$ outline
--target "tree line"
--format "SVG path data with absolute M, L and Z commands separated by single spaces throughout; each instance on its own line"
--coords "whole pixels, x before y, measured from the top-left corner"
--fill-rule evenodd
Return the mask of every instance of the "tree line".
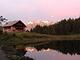
M 80 17 L 78 18 L 73 19 L 69 18 L 70 19 L 64 19 L 52 25 L 47 26 L 43 26 L 37 25 L 35 28 L 31 29 L 30 33 L 31 32 L 34 32 L 43 34 L 47 34 L 58 35 L 65 35 L 76 34 L 80 34 Z

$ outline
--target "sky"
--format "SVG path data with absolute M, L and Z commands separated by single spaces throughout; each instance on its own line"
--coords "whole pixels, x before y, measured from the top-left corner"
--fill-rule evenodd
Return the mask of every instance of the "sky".
M 45 50 L 43 49 L 40 51 L 36 51 L 34 48 L 32 49 L 27 48 L 26 50 L 27 50 L 26 54 L 23 56 L 33 58 L 35 60 L 80 60 L 80 55 L 74 54 L 76 55 L 64 54 L 58 51 L 49 49 Z
M 32 19 L 36 20 L 39 19 L 43 19 L 41 20 L 46 19 L 52 20 L 56 22 L 57 22 L 57 21 L 62 19 L 72 17 L 70 18 L 75 18 L 80 16 L 80 0 L 0 0 L 0 15 L 5 17 L 10 20 L 28 20 Z

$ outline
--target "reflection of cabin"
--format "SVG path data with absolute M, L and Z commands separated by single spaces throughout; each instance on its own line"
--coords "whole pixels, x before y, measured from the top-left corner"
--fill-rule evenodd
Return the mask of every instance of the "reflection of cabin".
M 3 27 L 3 32 L 24 32 L 26 27 L 26 25 L 21 21 L 10 21 L 6 23 Z

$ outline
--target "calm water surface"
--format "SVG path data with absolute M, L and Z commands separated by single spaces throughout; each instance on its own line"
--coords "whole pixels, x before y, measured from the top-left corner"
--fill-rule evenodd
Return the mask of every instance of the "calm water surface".
M 25 49 L 29 52 L 25 52 L 27 53 L 23 56 L 27 56 L 33 58 L 35 60 L 80 60 L 80 55 L 79 55 L 75 54 L 77 55 L 72 55 L 72 56 L 69 54 L 66 55 L 59 52 L 55 50 L 48 49 L 46 50 L 42 49 L 41 51 L 38 51 L 34 48 L 33 48 L 29 47 L 31 48 L 27 48 Z

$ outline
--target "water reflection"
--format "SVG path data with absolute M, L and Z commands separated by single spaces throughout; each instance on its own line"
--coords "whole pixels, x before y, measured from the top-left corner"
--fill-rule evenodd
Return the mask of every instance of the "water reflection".
M 49 49 L 45 49 L 47 50 L 43 49 L 41 51 L 37 51 L 36 49 L 32 47 L 33 48 L 29 47 L 25 49 L 27 50 L 27 51 L 25 55 L 24 56 L 28 57 L 26 56 L 33 58 L 35 60 L 80 60 L 80 55 L 77 55 L 77 54 L 70 56 L 72 55 L 68 54 L 66 55 L 59 52 L 55 50 Z
M 25 47 L 26 51 L 31 52 L 37 51 L 37 49 L 33 47 L 26 47 L 26 49 Z

